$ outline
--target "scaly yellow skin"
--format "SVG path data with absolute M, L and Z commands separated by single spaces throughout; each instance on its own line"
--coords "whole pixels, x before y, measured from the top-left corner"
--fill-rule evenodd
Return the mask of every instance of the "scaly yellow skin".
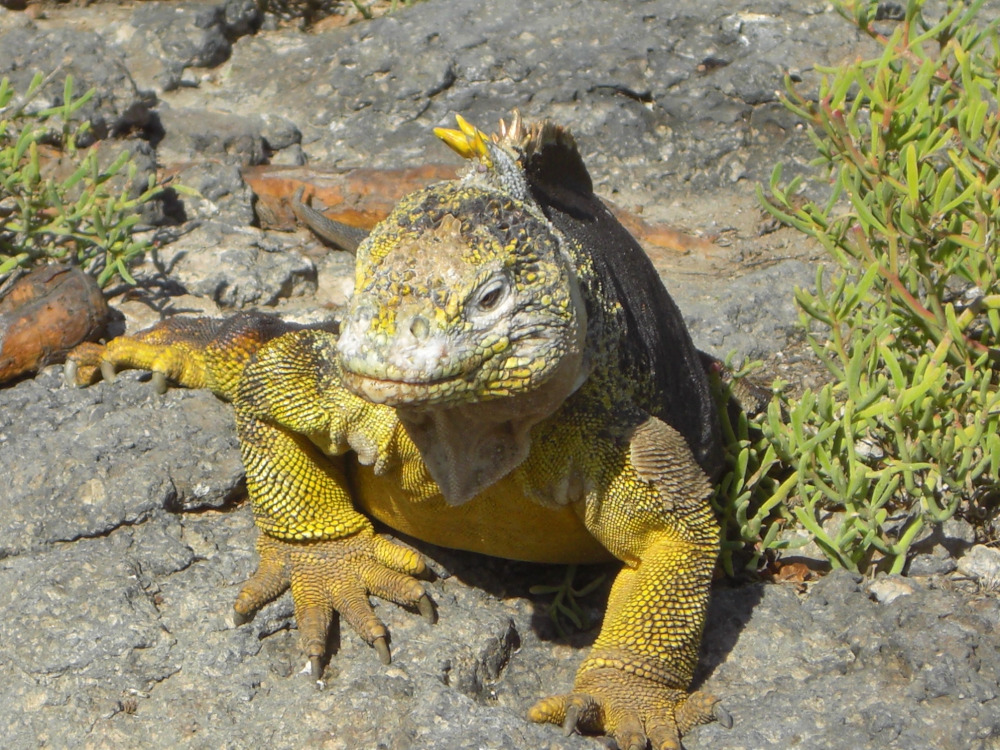
M 234 403 L 247 484 L 260 536 L 260 567 L 236 599 L 236 612 L 246 616 L 290 587 L 304 649 L 318 670 L 331 620 L 338 613 L 387 660 L 386 630 L 367 601 L 371 594 L 433 614 L 419 577 L 425 570 L 420 555 L 375 535 L 369 515 L 402 532 L 436 544 L 522 560 L 559 563 L 619 558 L 625 564 L 612 589 L 603 627 L 570 692 L 541 700 L 528 713 L 532 720 L 609 734 L 624 748 L 680 748 L 680 734 L 712 718 L 713 696 L 687 693 L 698 654 L 719 534 L 708 501 L 712 488 L 680 434 L 655 416 L 652 388 L 640 375 L 617 370 L 621 306 L 602 299 L 600 279 L 579 247 L 553 229 L 517 184 L 517 148 L 526 139 L 552 137 L 545 129 L 527 132 L 518 123 L 493 143 L 461 120 L 462 130 L 442 134 L 452 147 L 486 166 L 462 182 L 438 185 L 406 199 L 359 249 L 356 292 L 341 334 L 286 327 L 269 318 L 245 315 L 227 323 L 168 321 L 135 338 L 115 339 L 104 350 L 82 349 L 73 357 L 79 381 L 89 381 L 97 368 L 148 367 L 183 385 L 211 388 Z

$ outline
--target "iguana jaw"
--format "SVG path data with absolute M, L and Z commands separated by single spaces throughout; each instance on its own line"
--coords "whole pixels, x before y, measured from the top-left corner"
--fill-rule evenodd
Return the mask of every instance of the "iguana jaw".
M 476 331 L 467 336 L 437 335 L 416 344 L 408 331 L 379 345 L 355 333 L 355 329 L 367 325 L 365 319 L 344 326 L 339 340 L 341 379 L 346 388 L 370 402 L 401 408 L 421 409 L 446 407 L 477 402 L 491 402 L 533 393 L 558 374 L 578 369 L 583 349 L 586 314 L 580 302 L 580 308 L 569 323 L 543 337 L 533 336 L 530 341 L 518 341 L 506 331 Z
M 351 391 L 372 403 L 397 407 L 420 404 L 433 401 L 440 397 L 441 391 L 455 390 L 448 385 L 464 379 L 462 375 L 423 382 L 412 382 L 368 376 L 347 370 L 342 370 L 342 382 Z

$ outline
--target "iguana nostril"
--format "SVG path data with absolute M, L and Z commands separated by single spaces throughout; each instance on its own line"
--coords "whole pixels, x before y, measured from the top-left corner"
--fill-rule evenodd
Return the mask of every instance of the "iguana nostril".
M 430 329 L 429 323 L 425 317 L 418 315 L 411 320 L 410 327 L 410 331 L 415 338 L 419 340 L 425 339 L 429 333 Z

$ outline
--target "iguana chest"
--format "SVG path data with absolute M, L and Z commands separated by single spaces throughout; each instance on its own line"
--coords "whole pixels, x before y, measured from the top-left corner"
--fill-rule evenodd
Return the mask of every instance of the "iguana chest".
M 510 559 L 550 563 L 582 563 L 608 561 L 612 556 L 588 531 L 583 520 L 583 500 L 561 504 L 542 504 L 528 497 L 525 491 L 525 476 L 520 472 L 532 470 L 532 456 L 522 467 L 459 506 L 446 503 L 421 461 L 419 452 L 404 438 L 394 440 L 396 454 L 388 469 L 379 474 L 370 466 L 361 465 L 348 454 L 348 472 L 356 505 L 362 511 L 393 529 L 430 543 Z

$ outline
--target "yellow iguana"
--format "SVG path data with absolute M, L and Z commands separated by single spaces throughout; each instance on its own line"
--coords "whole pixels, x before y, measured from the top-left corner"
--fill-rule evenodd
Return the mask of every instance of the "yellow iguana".
M 389 663 L 387 633 L 367 599 L 372 594 L 434 617 L 434 608 L 418 579 L 426 570 L 420 554 L 377 535 L 369 518 L 434 544 L 527 561 L 574 563 L 617 558 L 624 563 L 611 591 L 603 626 L 569 693 L 542 699 L 529 710 L 530 719 L 612 736 L 622 748 L 677 748 L 685 731 L 724 713 L 708 693 L 688 693 L 702 632 L 720 535 L 708 500 L 720 457 L 717 419 L 702 365 L 679 315 L 647 257 L 596 196 L 570 133 L 548 122 L 527 127 L 517 115 L 490 138 L 459 118 L 460 129 L 436 132 L 472 165 L 466 176 L 412 193 L 357 248 L 355 290 L 337 333 L 285 324 L 270 316 L 244 313 L 225 320 L 171 319 L 137 335 L 79 349 L 71 358 L 71 369 L 80 384 L 129 366 L 152 370 L 157 381 L 211 389 L 234 404 L 249 494 L 259 531 L 259 568 L 238 594 L 234 609 L 245 618 L 290 587 L 303 648 L 318 678 L 331 621 L 338 614 Z

